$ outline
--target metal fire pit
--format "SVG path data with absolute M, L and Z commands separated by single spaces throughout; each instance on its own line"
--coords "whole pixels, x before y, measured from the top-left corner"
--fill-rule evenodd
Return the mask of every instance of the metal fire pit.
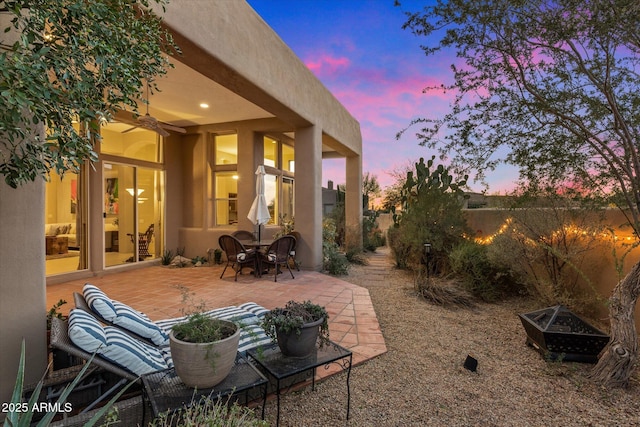
M 520 315 L 519 316 L 527 334 L 527 344 L 535 348 L 546 358 L 553 360 L 564 360 L 591 363 L 596 363 L 599 354 L 609 341 L 609 336 L 586 322 L 563 306 L 559 305 Z

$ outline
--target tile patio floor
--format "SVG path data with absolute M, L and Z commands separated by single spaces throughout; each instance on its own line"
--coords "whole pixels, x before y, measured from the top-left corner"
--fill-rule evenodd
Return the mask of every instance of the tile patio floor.
M 278 276 L 278 282 L 273 282 L 273 275 L 265 275 L 261 278 L 255 278 L 247 272 L 238 276 L 238 281 L 234 282 L 233 272 L 228 269 L 223 279 L 219 279 L 223 266 L 172 268 L 160 266 L 151 266 L 146 268 L 57 284 L 47 285 L 47 308 L 62 298 L 69 302 L 61 310 L 66 313 L 74 306 L 72 292 L 81 292 L 84 284 L 88 282 L 100 287 L 106 294 L 143 312 L 153 320 L 158 320 L 182 315 L 181 310 L 185 305 L 182 301 L 182 295 L 176 285 L 186 285 L 194 294 L 195 303 L 204 302 L 209 309 L 252 301 L 270 309 L 285 304 L 290 300 L 308 300 L 326 307 L 329 314 L 330 339 L 353 351 L 353 366 L 386 352 L 386 347 L 368 290 L 334 277 L 311 271 L 294 271 L 295 280 L 286 271 Z M 326 370 L 316 370 L 319 378 L 334 374 L 339 368 Z

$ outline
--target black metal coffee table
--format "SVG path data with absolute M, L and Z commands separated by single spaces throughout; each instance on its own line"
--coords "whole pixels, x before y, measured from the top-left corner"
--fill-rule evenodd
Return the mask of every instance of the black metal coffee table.
M 148 374 L 142 376 L 146 396 L 150 401 L 154 416 L 167 411 L 173 411 L 199 402 L 201 398 L 209 397 L 216 399 L 228 397 L 245 393 L 245 403 L 250 402 L 249 392 L 258 387 L 262 388 L 261 396 L 263 400 L 262 409 L 262 416 L 264 420 L 268 380 L 245 357 L 239 354 L 233 367 L 229 374 L 223 381 L 212 388 L 198 389 L 187 387 L 180 379 L 173 368 Z
M 311 370 L 313 371 L 312 382 L 312 390 L 315 390 L 315 376 L 316 368 L 324 365 L 327 370 L 331 364 L 338 364 L 347 374 L 346 382 L 347 386 L 347 420 L 349 419 L 350 411 L 350 374 L 352 362 L 352 352 L 349 350 L 333 342 L 331 342 L 307 358 L 293 358 L 284 356 L 280 351 L 277 344 L 259 348 L 248 350 L 247 354 L 276 381 L 277 409 L 277 426 L 279 425 L 280 407 L 281 381 L 301 373 Z

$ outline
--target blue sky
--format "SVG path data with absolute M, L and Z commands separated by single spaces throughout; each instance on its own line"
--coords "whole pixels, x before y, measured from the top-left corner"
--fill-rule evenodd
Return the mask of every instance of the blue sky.
M 423 94 L 424 87 L 451 81 L 450 65 L 453 61 L 451 57 L 426 57 L 420 48 L 421 39 L 401 28 L 406 19 L 404 12 L 421 10 L 428 0 L 400 0 L 401 6 L 397 8 L 392 0 L 246 0 L 254 9 L 351 113 L 360 123 L 363 140 L 363 172 L 370 172 L 375 175 L 383 188 L 395 182 L 390 172 L 403 169 L 421 157 L 430 158 L 434 153 L 419 145 L 413 132 L 409 131 L 398 141 L 395 136 L 397 132 L 407 127 L 413 118 L 441 116 L 448 109 L 449 101 L 444 95 L 435 93 Z M 517 175 L 509 169 L 493 173 L 488 177 L 490 193 L 503 192 L 511 187 Z M 323 169 L 323 186 L 330 179 L 339 184 L 344 182 L 344 160 L 324 160 Z M 480 184 L 471 184 L 472 189 L 481 190 Z

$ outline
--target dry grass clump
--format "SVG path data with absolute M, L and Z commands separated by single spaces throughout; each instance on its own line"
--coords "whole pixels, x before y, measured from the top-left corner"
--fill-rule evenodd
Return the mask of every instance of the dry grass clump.
M 474 307 L 475 305 L 473 296 L 459 286 L 455 280 L 447 279 L 436 279 L 428 278 L 418 275 L 415 280 L 415 287 L 419 295 L 432 303 L 441 306 L 451 308 L 451 307 L 470 308 Z

